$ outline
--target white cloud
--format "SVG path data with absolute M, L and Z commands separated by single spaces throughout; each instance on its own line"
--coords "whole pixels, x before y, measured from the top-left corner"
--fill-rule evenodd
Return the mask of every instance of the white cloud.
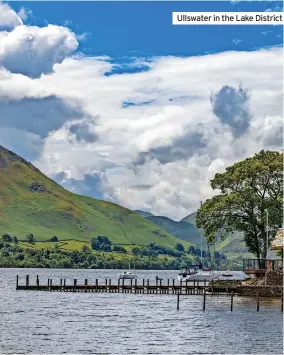
M 213 195 L 209 182 L 216 172 L 223 172 L 226 166 L 252 155 L 262 149 L 282 149 L 283 95 L 282 78 L 283 55 L 281 47 L 247 52 L 232 51 L 215 54 L 185 58 L 172 57 L 138 58 L 129 64 L 133 66 L 149 65 L 149 71 L 132 74 L 125 73 L 106 76 L 116 65 L 106 56 L 99 57 L 69 56 L 77 46 L 76 37 L 67 28 L 49 25 L 43 28 L 24 26 L 16 27 L 9 35 L 5 34 L 5 48 L 12 48 L 5 55 L 5 69 L 0 70 L 0 127 L 11 133 L 20 140 L 19 132 L 23 132 L 23 140 L 14 144 L 17 153 L 35 157 L 33 163 L 51 177 L 63 172 L 69 174 L 65 183 L 71 190 L 88 191 L 92 183 L 86 176 L 100 176 L 96 180 L 96 189 L 103 191 L 105 197 L 132 209 L 150 209 L 153 213 L 166 215 L 178 219 L 195 210 L 201 201 Z M 230 87 L 234 104 L 224 113 L 233 115 L 231 121 L 218 112 L 218 117 L 214 114 L 210 97 L 219 93 L 223 87 Z M 20 27 L 23 34 L 34 33 L 35 70 L 24 60 L 22 66 L 14 70 L 16 56 L 23 59 L 30 44 L 17 34 Z M 247 124 L 237 134 L 233 130 L 241 109 L 249 112 Z M 32 137 L 34 143 L 28 146 L 25 142 L 26 137 Z M 230 104 L 225 94 L 222 98 L 225 106 Z M 240 86 L 247 91 L 248 95 L 240 95 Z M 8 144 L 4 137 L 0 135 L 0 144 Z M 8 147 L 13 148 L 11 140 Z
M 18 15 L 22 20 L 22 21 L 26 21 L 28 18 L 28 17 L 32 15 L 32 11 L 30 10 L 28 10 L 23 7 L 19 10 Z
M 0 64 L 13 73 L 18 73 L 23 74 L 32 78 L 40 77 L 42 73 L 47 74 L 52 72 L 54 64 L 60 63 L 77 48 L 78 44 L 75 34 L 71 32 L 68 28 L 52 25 L 42 28 L 35 26 L 30 26 L 22 25 L 17 27 L 10 32 L 0 32 Z
M 17 13 L 6 4 L 0 2 L 0 31 L 5 30 L 9 31 L 10 30 L 14 29 L 17 26 L 19 26 L 23 24 L 22 20 L 20 16 L 16 14 Z
M 234 38 L 232 42 L 232 43 L 237 45 L 243 41 L 243 40 L 236 38 Z

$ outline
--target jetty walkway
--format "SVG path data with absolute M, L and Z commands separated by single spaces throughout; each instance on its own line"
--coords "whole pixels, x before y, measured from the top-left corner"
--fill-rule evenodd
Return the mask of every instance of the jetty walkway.
M 48 279 L 46 284 L 41 283 L 37 275 L 35 284 L 30 284 L 29 275 L 26 275 L 25 282 L 24 284 L 19 284 L 19 278 L 17 275 L 16 288 L 18 290 L 40 291 L 59 292 L 97 292 L 120 293 L 131 293 L 154 294 L 173 294 L 196 295 L 200 295 L 206 293 L 216 294 L 223 293 L 230 294 L 228 293 L 236 292 L 236 286 L 230 285 L 229 283 L 225 286 L 216 286 L 212 280 L 209 284 L 207 280 L 202 281 L 198 280 L 192 280 L 184 282 L 179 282 L 175 279 L 157 280 L 155 284 L 150 283 L 149 279 L 144 279 L 138 284 L 138 279 L 130 280 L 118 279 L 116 284 L 113 284 L 111 279 L 105 279 L 105 283 L 99 283 L 99 279 L 96 279 L 94 284 L 90 284 L 86 278 L 83 284 L 78 284 L 76 279 L 73 280 L 72 284 L 66 282 L 66 279 L 60 279 L 60 284 L 53 284 L 52 279 Z

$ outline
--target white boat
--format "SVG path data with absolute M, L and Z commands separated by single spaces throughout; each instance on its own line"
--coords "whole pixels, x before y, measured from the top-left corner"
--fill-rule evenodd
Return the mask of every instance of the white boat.
M 136 279 L 137 277 L 137 275 L 130 270 L 130 260 L 129 263 L 129 271 L 125 271 L 121 273 L 119 278 L 122 279 Z
M 121 273 L 119 278 L 122 279 L 136 279 L 137 277 L 137 275 L 130 271 L 125 271 Z
M 185 282 L 188 280 L 212 280 L 213 276 L 214 278 L 212 271 L 210 270 L 203 269 L 195 266 L 191 266 L 193 267 L 185 268 L 181 269 L 181 271 L 178 275 L 178 280 L 184 282 Z

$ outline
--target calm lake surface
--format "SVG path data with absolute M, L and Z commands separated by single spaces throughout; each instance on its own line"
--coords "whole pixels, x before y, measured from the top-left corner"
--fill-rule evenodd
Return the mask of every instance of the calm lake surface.
M 54 284 L 59 283 L 60 278 L 64 278 L 71 284 L 74 278 L 78 278 L 78 284 L 83 283 L 86 277 L 91 284 L 97 278 L 102 282 L 111 277 L 113 284 L 117 282 L 119 270 L 11 269 L 0 269 L 0 354 L 7 354 L 283 354 L 283 315 L 280 311 L 280 300 L 260 300 L 260 312 L 256 312 L 256 301 L 252 299 L 234 297 L 234 311 L 230 312 L 230 297 L 207 297 L 206 310 L 202 311 L 203 296 L 181 296 L 180 311 L 176 309 L 177 296 L 169 295 L 85 293 L 68 293 L 15 291 L 16 275 L 20 275 L 20 284 L 24 284 L 26 274 L 30 274 L 30 284 L 35 284 L 36 275 L 39 275 L 40 283 L 47 284 L 47 279 L 52 278 Z M 156 275 L 165 278 L 176 279 L 177 271 L 149 271 L 137 270 L 138 282 L 148 278 L 154 283 Z

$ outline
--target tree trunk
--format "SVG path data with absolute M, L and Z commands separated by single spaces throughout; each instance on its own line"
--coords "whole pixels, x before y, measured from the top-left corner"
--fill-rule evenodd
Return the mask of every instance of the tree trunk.
M 263 243 L 262 253 L 260 254 L 262 254 L 262 258 L 266 259 L 267 251 L 267 246 L 266 233 L 264 225 L 261 228 L 261 239 Z

